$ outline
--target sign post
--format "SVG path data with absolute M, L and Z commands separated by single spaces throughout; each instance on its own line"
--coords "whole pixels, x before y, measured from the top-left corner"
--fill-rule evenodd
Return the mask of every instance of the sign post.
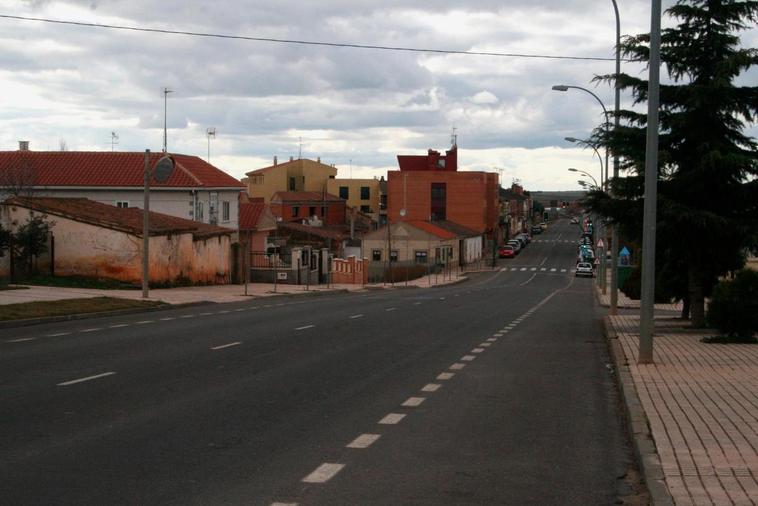
M 173 172 L 174 166 L 174 160 L 167 154 L 161 157 L 156 164 L 151 175 L 150 164 L 150 150 L 145 150 L 144 165 L 144 191 L 143 214 L 143 243 L 142 266 L 142 298 L 149 298 L 149 231 L 150 227 L 149 220 L 149 206 L 150 176 L 154 177 L 157 182 L 163 182 L 167 181 Z

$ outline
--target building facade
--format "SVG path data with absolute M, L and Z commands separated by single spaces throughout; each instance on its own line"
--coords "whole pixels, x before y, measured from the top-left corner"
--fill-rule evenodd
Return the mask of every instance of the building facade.
M 245 183 L 247 187 L 247 193 L 252 198 L 262 198 L 265 203 L 269 203 L 276 192 L 328 192 L 327 181 L 336 177 L 337 171 L 335 167 L 321 163 L 320 159 L 316 161 L 305 159 L 291 159 L 287 162 L 279 163 L 275 156 L 273 165 L 246 173 Z

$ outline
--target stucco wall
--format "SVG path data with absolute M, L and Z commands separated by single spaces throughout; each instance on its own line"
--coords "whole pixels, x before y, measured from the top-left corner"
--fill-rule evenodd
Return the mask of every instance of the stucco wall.
M 75 275 L 105 277 L 140 284 L 142 275 L 142 238 L 135 235 L 83 223 L 50 214 L 47 219 L 54 222 L 52 229 L 55 243 L 54 270 L 56 275 Z M 150 283 L 166 283 L 175 282 L 180 278 L 186 278 L 195 283 L 229 283 L 230 265 L 230 236 L 213 237 L 206 240 L 194 241 L 191 234 L 175 234 L 170 236 L 150 237 Z M 31 213 L 28 209 L 15 206 L 4 206 L 3 224 L 14 229 L 20 224 L 24 224 Z M 50 254 L 39 259 L 38 267 L 41 272 L 49 272 Z M 8 267 L 6 259 L 0 266 L 3 274 L 7 275 Z

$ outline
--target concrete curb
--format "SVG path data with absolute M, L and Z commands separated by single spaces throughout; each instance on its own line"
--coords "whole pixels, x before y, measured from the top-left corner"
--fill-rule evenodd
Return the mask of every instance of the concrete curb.
M 603 323 L 610 353 L 617 373 L 619 390 L 624 403 L 624 409 L 633 443 L 635 455 L 644 479 L 653 506 L 674 506 L 674 501 L 667 487 L 659 456 L 657 453 L 647 418 L 638 395 L 625 355 L 608 317 L 603 317 Z

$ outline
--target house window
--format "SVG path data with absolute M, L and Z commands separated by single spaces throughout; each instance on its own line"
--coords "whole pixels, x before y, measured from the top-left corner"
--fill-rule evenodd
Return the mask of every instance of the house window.
M 222 221 L 226 222 L 230 220 L 230 202 L 228 201 L 223 201 L 222 204 Z
M 382 257 L 382 251 L 379 249 L 373 249 L 372 252 L 372 261 L 376 262 L 381 261 Z
M 129 205 L 128 201 L 116 201 L 115 205 L 119 208 L 128 208 L 129 206 Z
M 262 175 L 252 175 L 254 176 L 250 176 L 249 180 L 252 185 L 259 185 L 263 184 L 264 180 L 264 176 Z
M 415 262 L 418 263 L 423 263 L 423 264 L 427 263 L 428 254 L 428 250 L 416 250 L 414 251 L 415 257 Z
M 349 187 L 345 186 L 340 186 L 339 189 L 339 196 L 341 199 L 348 200 L 349 198 Z
M 391 250 L 390 255 L 390 262 L 397 262 L 398 260 L 398 250 Z
M 369 214 L 372 212 L 369 205 L 361 205 L 360 207 L 360 211 L 363 213 Z
M 295 191 L 296 189 L 296 181 L 295 177 L 290 177 L 289 180 L 289 191 Z
M 309 216 L 315 216 L 316 214 L 316 207 L 314 206 L 310 206 L 309 209 Z
M 360 189 L 361 200 L 369 200 L 370 198 L 370 188 L 366 186 L 361 186 Z
M 291 216 L 294 217 L 298 217 L 299 215 L 299 206 L 292 206 L 291 211 Z
M 446 183 L 431 183 L 431 217 L 432 221 L 437 221 L 446 220 Z

